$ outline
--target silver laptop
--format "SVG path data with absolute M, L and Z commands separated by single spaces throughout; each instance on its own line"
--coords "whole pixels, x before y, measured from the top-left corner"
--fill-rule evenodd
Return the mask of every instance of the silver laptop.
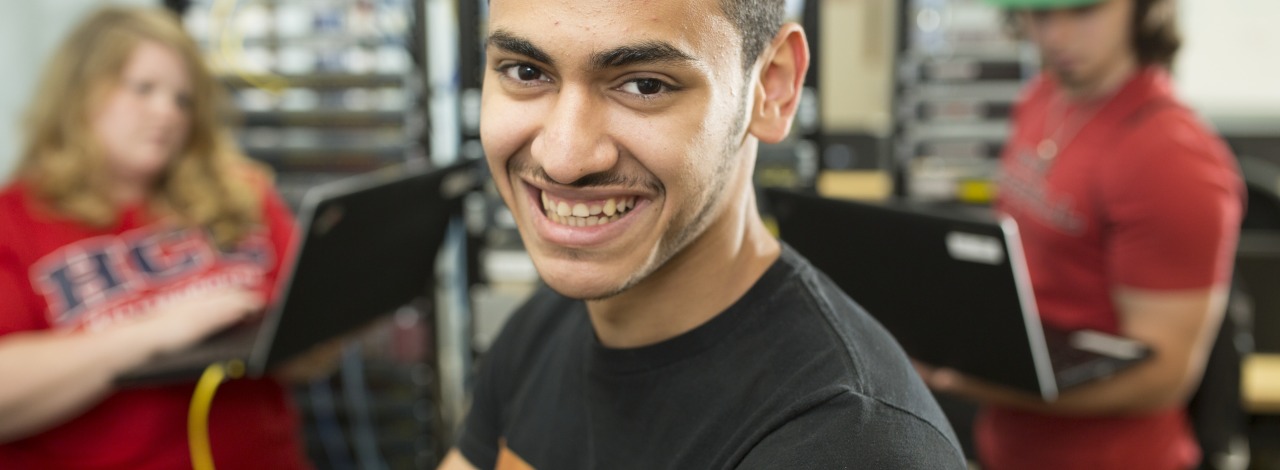
M 120 385 L 142 385 L 195 378 L 208 364 L 237 359 L 244 361 L 248 377 L 255 377 L 322 342 L 358 328 L 430 291 L 436 255 L 443 241 L 450 216 L 460 212 L 461 195 L 478 187 L 483 178 L 481 166 L 475 160 L 432 171 L 422 166 L 401 165 L 317 186 L 307 192 L 298 214 L 300 245 L 278 288 L 277 302 L 269 307 L 260 321 L 239 325 L 217 334 L 191 348 L 158 358 L 117 378 Z
M 813 195 L 769 189 L 767 199 L 778 223 L 782 239 L 802 254 L 890 331 L 911 357 L 930 364 L 952 368 L 981 379 L 1038 394 L 1050 402 L 1063 390 L 1112 375 L 1149 358 L 1152 350 L 1137 341 L 1090 330 L 1068 331 L 1041 323 L 1015 222 L 990 210 L 959 206 L 948 209 L 904 203 L 874 204 L 828 199 Z

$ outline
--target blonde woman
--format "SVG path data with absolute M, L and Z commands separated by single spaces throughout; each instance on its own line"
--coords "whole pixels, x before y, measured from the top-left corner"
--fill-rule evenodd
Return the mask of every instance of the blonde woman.
M 172 15 L 158 10 L 107 8 L 94 13 L 76 28 L 50 61 L 28 113 L 25 144 L 15 179 L 0 190 L 0 377 L 0 468 L 190 468 L 185 421 L 193 384 L 122 390 L 112 388 L 112 378 L 162 352 L 182 348 L 262 309 L 292 235 L 291 215 L 270 187 L 266 174 L 250 164 L 222 134 L 217 106 L 219 89 L 192 42 Z M 295 414 L 283 388 L 273 380 L 239 380 L 220 388 L 209 420 L 214 461 L 223 468 L 305 468 Z

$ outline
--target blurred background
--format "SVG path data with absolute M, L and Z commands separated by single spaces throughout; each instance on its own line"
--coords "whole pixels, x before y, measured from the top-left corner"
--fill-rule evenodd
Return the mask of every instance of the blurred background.
M 282 194 L 296 205 L 305 190 L 318 183 L 408 160 L 426 160 L 436 165 L 483 156 L 477 137 L 486 1 L 457 0 L 130 0 L 112 3 L 164 6 L 178 13 L 229 91 L 238 141 L 249 155 L 274 167 Z M 1009 112 L 1020 88 L 1038 69 L 1034 50 L 1009 38 L 1001 13 L 977 0 L 792 0 L 787 9 L 808 30 L 814 59 L 795 131 L 787 142 L 762 148 L 756 175 L 758 186 L 812 189 L 829 196 L 880 199 L 894 196 L 957 205 L 987 205 L 994 197 L 992 178 L 1008 128 Z M 433 468 L 464 410 L 470 365 L 486 349 L 508 314 L 534 289 L 537 278 L 509 215 L 493 191 L 468 198 L 440 262 L 440 286 L 350 347 L 335 377 L 298 387 L 312 458 L 320 468 Z M 1250 199 L 1237 265 L 1237 293 L 1230 312 L 1240 328 L 1233 338 L 1243 370 L 1239 425 L 1225 454 L 1205 460 L 1215 468 L 1280 468 L 1280 369 L 1251 368 L 1280 354 L 1280 134 L 1280 2 L 1273 0 L 1181 0 L 1179 16 L 1185 41 L 1174 71 L 1179 93 L 1233 147 L 1249 185 Z M 9 72 L 0 75 L 0 176 L 7 177 L 19 152 L 21 115 L 48 56 L 78 18 L 105 2 L 94 0 L 46 0 L 38 2 L 0 2 L 0 62 Z M 944 399 L 944 405 L 964 440 L 972 410 L 964 404 Z

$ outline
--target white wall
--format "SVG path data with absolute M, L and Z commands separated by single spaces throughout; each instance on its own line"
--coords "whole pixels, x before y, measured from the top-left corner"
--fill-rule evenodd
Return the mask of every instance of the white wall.
M 19 128 L 22 114 L 47 59 L 62 38 L 81 17 L 98 5 L 109 4 L 158 5 L 158 0 L 133 0 L 109 2 L 102 0 L 42 0 L 38 1 L 0 1 L 0 69 L 5 72 L 0 74 L 0 181 L 6 180 L 14 163 L 21 144 Z
M 1180 95 L 1191 105 L 1220 127 L 1232 127 L 1241 130 L 1280 132 L 1280 29 L 1276 22 L 1280 17 L 1280 0 L 1179 0 L 1179 15 L 1185 42 L 1176 65 L 1175 74 Z

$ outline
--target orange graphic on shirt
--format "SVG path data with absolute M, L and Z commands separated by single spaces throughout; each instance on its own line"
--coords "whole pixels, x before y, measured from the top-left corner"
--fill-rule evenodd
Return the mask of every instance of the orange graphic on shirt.
M 534 467 L 532 466 L 508 448 L 505 439 L 501 439 L 495 470 L 534 470 Z

